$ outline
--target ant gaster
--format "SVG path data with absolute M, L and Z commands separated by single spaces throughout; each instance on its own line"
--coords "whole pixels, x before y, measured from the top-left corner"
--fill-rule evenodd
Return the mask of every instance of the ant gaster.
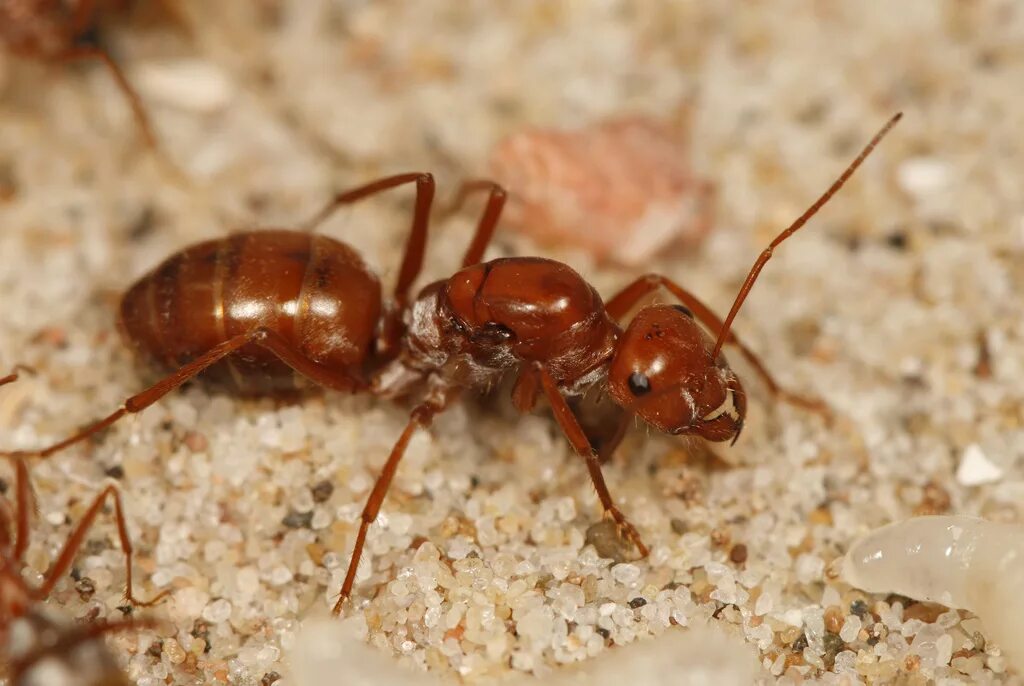
M 23 560 L 30 543 L 29 518 L 35 508 L 27 465 L 23 459 L 12 459 L 16 479 L 14 506 L 0 495 L 0 666 L 0 674 L 12 684 L 46 683 L 79 684 L 129 684 L 128 680 L 102 641 L 105 634 L 151 626 L 152 621 L 132 619 L 79 624 L 44 605 L 43 601 L 68 572 L 85 537 L 109 497 L 113 499 L 118 532 L 126 564 L 126 601 L 134 606 L 151 606 L 170 593 L 165 590 L 149 601 L 139 601 L 132 593 L 132 545 L 128 534 L 119 493 L 114 485 L 107 486 L 92 502 L 85 515 L 70 535 L 39 587 L 30 586 L 22 577 Z M 0 386 L 16 380 L 19 374 L 13 373 L 0 378 Z
M 310 230 L 343 205 L 403 184 L 417 184 L 415 211 L 392 303 L 382 303 L 379 283 L 350 247 L 324 236 L 287 230 L 242 233 L 193 246 L 171 257 L 127 291 L 121 306 L 122 331 L 146 356 L 169 367 L 181 367 L 103 419 L 71 437 L 30 455 L 46 456 L 90 436 L 129 413 L 138 412 L 206 368 L 250 394 L 295 389 L 296 372 L 322 386 L 343 391 L 366 391 L 386 397 L 417 397 L 410 420 L 385 463 L 367 500 L 335 612 L 339 612 L 351 592 L 368 529 L 375 519 L 409 441 L 464 390 L 490 388 L 503 374 L 517 374 L 512 401 L 521 412 L 533 408 L 542 393 L 570 444 L 584 460 L 604 511 L 644 556 L 648 552 L 637 531 L 616 506 L 604 480 L 599 459 L 566 400 L 594 384 L 606 384 L 612 398 L 627 411 L 668 433 L 696 435 L 711 441 L 735 440 L 743 426 L 747 394 L 720 351 L 725 343 L 736 344 L 778 398 L 827 414 L 823 404 L 784 391 L 731 331 L 732 322 L 773 250 L 808 221 L 841 187 L 900 117 L 898 113 L 881 129 L 825 193 L 762 252 L 749 273 L 724 322 L 692 294 L 665 277 L 650 274 L 631 283 L 605 305 L 597 292 L 567 265 L 540 257 L 508 258 L 479 263 L 506 201 L 503 189 L 488 181 L 467 182 L 459 196 L 486 189 L 490 195 L 460 272 L 425 287 L 411 301 L 407 295 L 422 266 L 435 180 L 428 174 L 399 174 L 337 195 L 305 228 Z M 669 290 L 684 306 L 655 305 L 642 308 L 623 330 L 623 320 L 640 300 L 661 286 Z

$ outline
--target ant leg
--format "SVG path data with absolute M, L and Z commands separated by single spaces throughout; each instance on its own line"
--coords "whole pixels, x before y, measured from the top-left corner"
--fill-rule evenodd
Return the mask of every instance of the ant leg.
M 8 375 L 0 377 L 0 386 L 2 386 L 13 382 L 20 378 L 20 372 L 28 373 L 28 374 L 33 375 L 36 373 L 34 369 L 24 364 L 16 364 Z
M 436 187 L 433 175 L 428 173 L 407 173 L 387 177 L 337 194 L 323 209 L 302 225 L 302 230 L 312 231 L 341 207 L 395 187 L 415 182 L 417 187 L 414 213 L 410 233 L 407 240 L 395 290 L 395 298 L 401 307 L 407 302 L 409 288 L 420 272 L 423 264 L 431 209 Z
M 623 440 L 627 432 L 630 423 L 633 419 L 634 415 L 628 411 L 623 411 L 616 424 L 615 431 L 604 443 L 599 445 L 598 451 L 598 459 L 601 464 L 607 464 Z
M 463 258 L 462 266 L 467 267 L 481 262 L 485 251 L 492 239 L 502 211 L 507 199 L 507 193 L 505 189 L 494 181 L 483 179 L 473 179 L 462 183 L 447 213 L 454 214 L 460 209 L 469 195 L 484 190 L 489 191 L 488 199 L 483 213 L 480 218 L 473 238 Z
M 58 54 L 57 59 L 68 62 L 75 61 L 97 60 L 105 66 L 124 95 L 131 109 L 137 125 L 143 136 L 145 144 L 156 156 L 164 170 L 180 185 L 191 186 L 188 177 L 166 155 L 156 136 L 150 119 L 137 92 L 128 80 L 122 69 L 104 49 L 89 47 L 75 47 Z
M 667 289 L 695 315 L 714 335 L 718 335 L 724 325 L 721 319 L 709 308 L 694 295 L 666 277 L 655 274 L 649 274 L 639 278 L 624 288 L 607 303 L 606 310 L 613 319 L 620 321 L 640 300 L 660 287 Z M 771 394 L 783 401 L 830 418 L 831 414 L 826 404 L 819 399 L 806 397 L 787 390 L 777 382 L 754 352 L 749 348 L 730 330 L 726 338 L 726 343 L 735 344 L 745 358 L 763 380 Z
M 343 371 L 333 370 L 309 359 L 293 347 L 278 334 L 265 328 L 259 328 L 247 333 L 236 336 L 216 346 L 194 360 L 159 381 L 147 389 L 127 399 L 121 407 L 106 417 L 88 426 L 70 437 L 43 449 L 28 451 L 0 451 L 0 457 L 33 457 L 44 458 L 85 439 L 110 426 L 126 415 L 139 412 L 157 401 L 168 393 L 222 359 L 250 343 L 265 348 L 294 370 L 318 384 L 330 389 L 350 392 L 362 388 L 366 383 Z
M 513 405 L 517 411 L 524 414 L 533 411 L 541 390 L 540 379 L 535 367 L 527 365 L 522 365 L 512 391 Z
M 142 601 L 135 598 L 133 591 L 132 563 L 133 547 L 127 529 L 120 493 L 116 486 L 110 484 L 94 500 L 64 545 L 40 586 L 31 593 L 37 601 L 46 598 L 70 567 L 87 534 L 108 496 L 113 499 L 116 521 L 121 547 L 125 557 L 126 581 L 125 599 L 130 604 L 145 607 L 154 605 L 170 593 L 169 589 L 162 591 L 148 601 Z
M 37 507 L 26 463 L 21 459 L 13 459 L 16 477 L 16 508 L 14 513 L 15 531 L 15 544 L 10 560 L 15 563 L 21 562 L 29 545 L 29 521 L 31 513 L 36 511 Z
M 428 402 L 418 406 L 412 411 L 410 420 L 400 437 L 394 446 L 377 479 L 361 514 L 359 528 L 344 581 L 337 601 L 332 610 L 334 615 L 339 615 L 344 605 L 350 597 L 369 526 L 374 522 L 399 464 L 415 431 L 430 426 L 434 416 L 446 406 L 448 401 L 445 399 L 437 403 Z
M 26 672 L 43 659 L 52 656 L 67 656 L 76 647 L 92 641 L 110 633 L 134 629 L 155 628 L 157 624 L 156 620 L 127 618 L 113 621 L 99 621 L 84 625 L 75 626 L 66 631 L 62 631 L 52 643 L 45 643 L 11 661 L 9 677 L 12 683 L 21 683 L 20 679 Z
M 635 545 L 642 556 L 647 557 L 649 551 L 635 528 L 625 517 L 614 503 L 603 477 L 599 456 L 590 444 L 583 430 L 550 373 L 539 364 L 535 362 L 535 368 L 558 423 L 577 454 L 584 458 L 593 484 L 605 512 L 617 525 L 620 531 Z

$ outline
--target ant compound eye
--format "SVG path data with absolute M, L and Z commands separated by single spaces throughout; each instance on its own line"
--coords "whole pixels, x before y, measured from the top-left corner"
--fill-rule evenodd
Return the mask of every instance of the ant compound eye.
M 628 379 L 628 385 L 631 392 L 634 396 L 641 396 L 649 393 L 651 389 L 649 380 L 647 376 L 638 372 L 633 372 Z
M 691 319 L 695 318 L 693 312 L 688 308 L 680 304 L 672 305 L 673 309 L 677 310 L 689 318 Z

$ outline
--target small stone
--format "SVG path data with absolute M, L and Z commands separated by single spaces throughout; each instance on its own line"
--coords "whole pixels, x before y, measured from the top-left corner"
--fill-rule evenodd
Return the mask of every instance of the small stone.
M 633 550 L 632 544 L 622 536 L 614 522 L 608 519 L 603 519 L 589 527 L 586 532 L 585 542 L 593 546 L 600 558 L 610 559 L 616 562 L 623 562 L 629 559 Z
M 287 527 L 295 529 L 304 528 L 309 528 L 312 522 L 313 516 L 313 511 L 301 512 L 290 511 L 282 520 L 282 524 Z
M 270 686 L 277 682 L 281 679 L 281 674 L 272 671 L 264 674 L 260 682 L 260 686 Z
M 322 480 L 312 487 L 311 491 L 314 502 L 319 503 L 325 502 L 330 498 L 333 493 L 334 489 L 333 483 L 327 480 Z
M 968 445 L 965 449 L 956 473 L 956 477 L 959 483 L 966 486 L 975 486 L 994 482 L 1000 480 L 1003 475 L 1003 470 L 998 466 L 989 460 L 978 444 L 974 443 Z
M 146 655 L 158 660 L 161 658 L 164 642 L 158 638 L 152 642 L 146 650 Z
M 198 453 L 205 452 L 209 445 L 208 440 L 203 434 L 191 431 L 184 435 L 184 445 L 193 453 Z
M 862 627 L 861 618 L 854 614 L 845 618 L 838 635 L 847 643 L 852 643 L 857 637 Z
M 748 555 L 748 550 L 745 544 L 740 543 L 733 546 L 730 552 L 729 557 L 733 563 L 738 565 L 746 562 Z
M 648 601 L 642 597 L 636 597 L 629 601 L 629 607 L 633 609 L 637 609 L 646 605 Z
M 163 652 L 172 664 L 181 664 L 186 659 L 186 652 L 174 638 L 168 638 L 163 641 Z
M 827 631 L 835 634 L 839 634 L 842 628 L 844 619 L 841 609 L 836 606 L 830 606 L 825 610 L 824 617 L 825 627 Z
M 940 159 L 928 157 L 918 157 L 907 159 L 897 168 L 897 182 L 905 192 L 920 199 L 940 192 L 947 188 L 952 179 L 952 172 L 949 164 Z
M 205 607 L 202 613 L 203 620 L 204 619 L 212 624 L 218 624 L 225 621 L 230 617 L 232 609 L 231 603 L 222 598 L 213 601 Z
M 75 588 L 83 601 L 88 601 L 94 594 L 96 590 L 93 580 L 88 577 L 83 577 L 75 583 Z
M 852 602 L 850 606 L 850 611 L 862 619 L 869 613 L 869 607 L 866 601 L 862 599 L 857 599 Z
M 642 571 L 635 565 L 627 563 L 622 563 L 614 566 L 611 571 L 612 577 L 617 583 L 624 584 L 632 584 L 637 582 Z

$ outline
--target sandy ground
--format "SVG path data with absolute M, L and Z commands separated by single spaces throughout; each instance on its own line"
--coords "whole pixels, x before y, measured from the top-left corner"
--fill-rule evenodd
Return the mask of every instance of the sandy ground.
M 395 171 L 432 170 L 443 193 L 484 170 L 488 152 L 502 136 L 530 126 L 576 126 L 623 113 L 671 117 L 689 102 L 694 168 L 719 187 L 717 226 L 700 253 L 652 262 L 648 268 L 675 277 L 724 313 L 756 253 L 822 191 L 874 131 L 898 109 L 906 118 L 840 196 L 768 265 L 736 329 L 788 386 L 825 398 L 841 418 L 832 426 L 798 409 L 775 404 L 740 362 L 753 397 L 743 438 L 710 461 L 689 446 L 641 428 L 631 433 L 606 473 L 611 488 L 653 549 L 648 560 L 616 562 L 599 558 L 585 535 L 601 515 L 584 468 L 546 415 L 517 417 L 500 403 L 462 403 L 414 441 L 371 536 L 347 625 L 363 640 L 409 667 L 474 682 L 516 671 L 544 675 L 644 637 L 712 620 L 757 649 L 766 682 L 1009 683 L 1017 679 L 975 618 L 898 597 L 864 596 L 834 578 L 834 562 L 857 536 L 880 524 L 924 512 L 955 512 L 1018 521 L 1024 484 L 1024 321 L 1019 294 L 1024 286 L 1024 102 L 1024 12 L 1015 2 L 908 2 L 865 9 L 862 3 L 698 3 L 266 2 L 181 4 L 191 29 L 114 22 L 106 34 L 141 90 L 169 154 L 194 182 L 176 186 L 140 147 L 129 114 L 105 71 L 92 68 L 61 69 L 0 57 L 0 223 L 0 366 L 30 363 L 39 373 L 0 393 L 2 445 L 38 446 L 115 407 L 144 383 L 115 330 L 116 299 L 131 282 L 177 248 L 241 227 L 291 225 L 315 212 L 332 191 Z M 289 405 L 231 398 L 197 384 L 89 443 L 33 468 L 40 504 L 27 576 L 42 572 L 92 494 L 113 477 L 125 491 L 141 595 L 173 588 L 172 599 L 153 611 L 172 626 L 110 639 L 138 684 L 275 683 L 305 617 L 323 613 L 340 585 L 359 510 L 380 464 L 406 421 L 402 406 L 332 394 Z M 111 522 L 95 528 L 75 566 L 95 592 L 68 578 L 50 599 L 72 616 L 119 617 L 124 574 Z M 352 243 L 387 280 L 393 278 L 412 199 L 396 192 L 339 215 L 324 232 Z M 435 224 L 426 279 L 451 274 L 473 227 L 471 212 Z M 580 249 L 544 252 L 565 261 L 609 294 L 638 272 L 597 266 Z M 488 256 L 540 253 L 529 242 L 502 231 Z M 995 466 L 981 485 L 957 470 L 966 454 Z

